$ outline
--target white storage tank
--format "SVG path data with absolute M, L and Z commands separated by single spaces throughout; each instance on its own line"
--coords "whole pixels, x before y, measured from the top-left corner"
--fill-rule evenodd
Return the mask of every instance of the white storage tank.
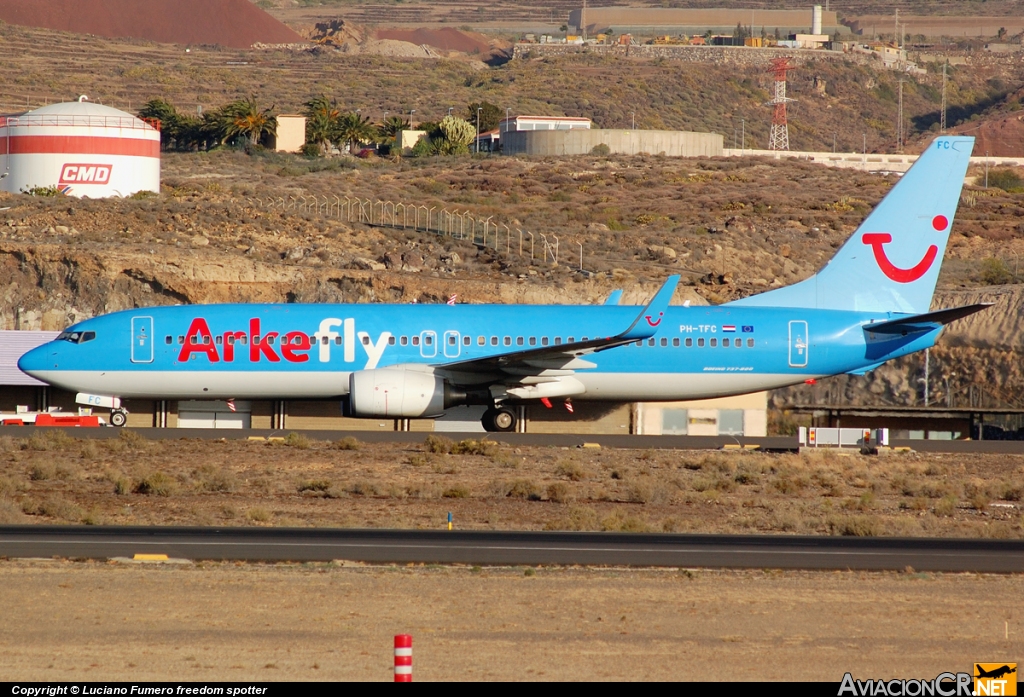
M 91 102 L 82 97 L 78 101 L 51 105 L 16 116 L 0 117 L 0 190 L 16 193 L 28 191 L 36 187 L 56 187 L 67 195 L 94 198 L 130 195 L 140 191 L 160 192 L 160 132 L 153 126 L 126 112 Z
M 812 9 L 812 26 L 811 33 L 814 35 L 821 35 L 822 31 L 822 5 L 814 5 Z

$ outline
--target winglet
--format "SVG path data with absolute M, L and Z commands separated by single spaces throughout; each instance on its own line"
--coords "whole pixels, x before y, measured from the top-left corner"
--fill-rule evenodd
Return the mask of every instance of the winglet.
M 663 285 L 651 300 L 643 309 L 628 329 L 617 337 L 618 339 L 633 340 L 645 339 L 655 335 L 660 327 L 665 311 L 669 305 L 680 279 L 680 275 L 673 275 L 668 277 Z
M 615 290 L 613 290 L 603 304 L 606 305 L 619 305 L 623 294 L 623 292 L 620 288 Z

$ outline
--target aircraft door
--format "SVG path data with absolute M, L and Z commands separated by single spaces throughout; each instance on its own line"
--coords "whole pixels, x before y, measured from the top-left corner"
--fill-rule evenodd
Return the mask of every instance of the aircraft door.
M 154 354 L 153 333 L 153 317 L 132 317 L 132 336 L 131 361 L 134 363 L 148 363 L 153 361 Z
M 460 332 L 450 330 L 445 332 L 444 337 L 444 349 L 443 347 L 444 356 L 448 358 L 457 358 L 460 354 Z
M 789 322 L 789 367 L 806 367 L 808 363 L 809 346 L 808 329 L 808 325 L 807 321 L 799 320 L 793 320 Z
M 421 356 L 427 358 L 435 357 L 437 353 L 437 341 L 436 332 L 428 330 L 420 333 L 420 344 Z

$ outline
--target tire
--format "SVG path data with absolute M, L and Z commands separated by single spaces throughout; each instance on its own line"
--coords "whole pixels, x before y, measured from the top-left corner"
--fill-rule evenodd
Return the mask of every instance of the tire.
M 484 413 L 481 419 L 481 423 L 485 431 L 490 432 L 494 432 L 498 430 L 495 421 L 496 410 L 492 409 L 488 409 Z
M 514 411 L 509 408 L 500 408 L 494 411 L 491 421 L 494 426 L 494 431 L 499 432 L 515 432 L 518 420 Z
M 117 427 L 124 427 L 127 420 L 127 412 L 120 410 L 115 410 L 111 412 L 110 419 L 111 425 Z

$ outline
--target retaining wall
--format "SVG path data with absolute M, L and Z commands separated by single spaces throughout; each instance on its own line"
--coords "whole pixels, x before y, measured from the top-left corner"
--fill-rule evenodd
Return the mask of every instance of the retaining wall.
M 594 147 L 603 144 L 608 146 L 611 154 L 635 155 L 641 153 L 679 157 L 722 156 L 724 143 L 722 134 L 652 130 L 578 129 L 558 131 L 531 131 L 507 132 L 502 137 L 503 153 L 507 155 L 589 155 Z

